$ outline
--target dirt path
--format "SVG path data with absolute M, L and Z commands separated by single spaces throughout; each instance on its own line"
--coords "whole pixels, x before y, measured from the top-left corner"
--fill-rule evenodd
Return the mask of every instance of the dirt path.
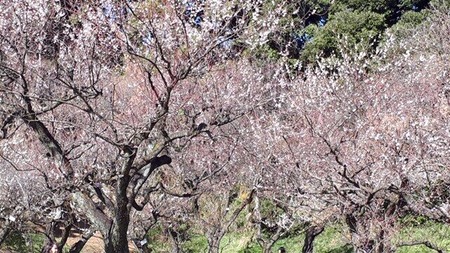
M 82 253 L 100 253 L 104 252 L 104 249 L 103 240 L 99 232 L 95 234 L 90 238 L 84 247 L 82 251 Z M 75 234 L 74 235 L 68 238 L 67 245 L 69 247 L 76 243 L 80 238 L 80 237 Z M 134 253 L 138 252 L 132 242 L 130 242 L 129 245 L 130 252 Z
M 97 253 L 104 252 L 104 250 L 103 241 L 101 236 L 99 233 L 95 233 L 94 236 L 91 237 L 84 247 L 82 251 L 84 253 L 88 253 L 95 252 Z M 67 246 L 69 246 L 69 247 L 76 243 L 80 238 L 81 237 L 77 237 L 75 233 L 74 236 L 75 237 L 69 237 L 67 241 Z

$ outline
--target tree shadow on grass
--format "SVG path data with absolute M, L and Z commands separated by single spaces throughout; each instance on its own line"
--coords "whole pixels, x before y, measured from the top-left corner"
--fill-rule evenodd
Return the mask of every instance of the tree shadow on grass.
M 354 251 L 353 252 L 353 247 L 351 245 L 347 244 L 345 245 L 344 245 L 340 247 L 335 248 L 327 252 L 328 253 L 353 253 Z

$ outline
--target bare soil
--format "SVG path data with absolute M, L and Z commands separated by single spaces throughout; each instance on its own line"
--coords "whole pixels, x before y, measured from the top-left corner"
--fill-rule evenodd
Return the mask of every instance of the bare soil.
M 104 252 L 104 248 L 103 241 L 102 237 L 100 233 L 96 233 L 95 235 L 90 238 L 84 247 L 82 251 L 82 253 L 99 253 Z M 69 237 L 66 245 L 69 247 L 76 243 L 81 237 L 76 234 L 74 234 L 70 237 Z M 135 253 L 139 252 L 138 251 L 132 242 L 130 242 L 129 245 L 130 252 Z

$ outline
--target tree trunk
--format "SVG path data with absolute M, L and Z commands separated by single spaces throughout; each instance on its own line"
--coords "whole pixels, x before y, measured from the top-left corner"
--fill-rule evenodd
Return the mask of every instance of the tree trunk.
M 364 243 L 364 244 L 357 247 L 355 245 L 355 252 L 358 253 L 374 253 L 378 253 L 375 249 L 375 242 L 373 240 L 369 240 L 369 241 Z
M 213 238 L 208 238 L 208 253 L 219 253 L 220 251 L 220 239 L 215 237 Z
M 125 213 L 120 213 L 121 208 L 118 208 L 115 219 L 112 225 L 110 232 L 106 236 L 104 235 L 105 252 L 126 253 L 130 252 L 129 251 L 127 234 L 129 222 L 129 215 L 128 211 L 124 212 Z
M 316 237 L 322 233 L 324 229 L 324 226 L 312 226 L 307 229 L 304 241 L 304 244 L 302 249 L 302 253 L 313 253 L 313 243 Z
M 374 240 L 373 247 L 373 252 L 376 253 L 390 253 L 395 251 L 394 248 L 390 242 L 389 240 L 385 240 L 385 231 L 382 229 L 377 235 L 376 239 Z
M 1 228 L 0 231 L 0 247 L 4 241 L 5 241 L 8 236 L 10 232 L 11 231 L 9 227 L 5 226 L 5 228 Z
M 106 234 L 108 236 L 104 236 L 105 250 L 107 252 L 124 253 L 128 253 L 129 251 L 127 234 L 130 221 L 130 216 L 129 216 L 131 207 L 127 195 L 127 188 L 129 181 L 129 177 L 125 175 L 117 181 L 116 196 L 116 206 L 114 212 L 114 217 L 110 229 Z
M 127 195 L 127 189 L 130 181 L 129 170 L 128 168 L 130 167 L 133 161 L 135 154 L 129 157 L 126 162 L 122 171 L 123 175 L 117 180 L 116 190 L 115 194 L 116 204 L 114 208 L 114 215 L 109 231 L 104 231 L 104 238 L 105 250 L 107 253 L 111 252 L 118 253 L 129 253 L 128 238 L 127 234 L 130 221 L 130 214 L 131 204 Z
M 167 231 L 168 235 L 169 235 L 172 246 L 172 248 L 171 253 L 178 253 L 182 252 L 180 248 L 180 243 L 178 238 L 178 234 L 175 230 L 168 228 Z
M 391 244 L 389 240 L 385 240 L 385 229 L 380 229 L 375 235 L 369 236 L 369 231 L 365 230 L 362 232 L 356 233 L 352 233 L 353 246 L 356 252 L 360 252 L 381 253 L 390 253 L 395 251 Z M 353 238 L 358 238 L 354 240 Z
M 121 232 L 121 230 L 117 225 L 113 225 L 112 229 L 111 234 L 104 238 L 105 253 L 106 252 L 129 253 L 128 242 L 126 234 L 126 232 L 124 236 Z
M 264 245 L 263 249 L 263 253 L 271 253 L 272 244 L 269 245 L 269 244 L 265 245 Z
M 356 248 L 355 252 L 361 252 L 380 253 L 389 253 L 394 252 L 393 250 L 388 247 L 385 247 L 381 241 L 381 243 L 379 242 L 370 241 L 368 244 L 361 247 Z
M 122 191 L 118 191 L 116 198 L 117 203 L 114 209 L 114 217 L 111 219 L 101 211 L 97 209 L 93 201 L 85 194 L 81 192 L 72 193 L 72 199 L 74 203 L 79 209 L 83 211 L 93 227 L 101 232 L 104 240 L 105 252 L 124 253 L 129 253 L 128 245 L 127 232 L 130 218 L 129 217 L 130 210 L 131 205 L 128 204 L 128 200 L 126 196 L 126 189 Z

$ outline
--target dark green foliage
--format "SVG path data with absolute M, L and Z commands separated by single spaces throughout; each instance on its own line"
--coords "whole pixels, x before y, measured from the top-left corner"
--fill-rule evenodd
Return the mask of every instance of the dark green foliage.
M 334 4 L 330 7 L 330 13 L 333 14 L 343 11 L 368 12 L 374 12 L 383 15 L 385 18 L 385 22 L 387 28 L 397 23 L 405 12 L 413 10 L 415 11 L 419 11 L 425 8 L 429 5 L 430 0 L 339 0 Z
M 261 16 L 274 15 L 274 10 L 280 6 L 285 6 L 285 14 L 280 14 L 278 23 L 279 29 L 269 34 L 267 43 L 253 51 L 251 55 L 257 59 L 277 59 L 282 55 L 286 55 L 290 58 L 298 58 L 305 42 L 306 42 L 306 38 L 302 38 L 304 28 L 309 24 L 316 24 L 325 16 L 332 1 L 326 0 L 287 1 L 278 0 L 274 1 L 265 1 L 262 4 L 262 11 Z
M 400 39 L 405 38 L 412 35 L 420 24 L 424 21 L 425 21 L 429 14 L 429 11 L 424 10 L 420 12 L 413 11 L 409 11 L 405 12 L 398 23 L 393 26 L 391 30 L 394 35 L 398 38 Z
M 329 22 L 322 28 L 312 25 L 306 29 L 308 32 L 312 33 L 313 40 L 306 44 L 305 48 L 302 54 L 303 60 L 310 62 L 314 62 L 317 56 L 328 56 L 339 53 L 339 48 L 343 45 L 344 41 L 347 46 L 354 46 L 357 44 L 364 44 L 366 48 L 375 42 L 376 42 L 380 35 L 380 32 L 385 29 L 384 15 L 369 11 L 361 12 L 354 12 L 346 10 L 331 16 Z
M 399 23 L 398 28 L 399 33 L 407 28 L 413 28 L 422 22 L 426 17 L 426 11 L 418 12 L 418 11 L 428 6 L 430 0 L 339 0 L 329 7 L 328 21 L 323 27 L 313 24 L 303 30 L 313 38 L 307 43 L 302 53 L 302 59 L 307 62 L 311 63 L 315 62 L 317 56 L 327 57 L 333 54 L 339 55 L 339 50 L 344 46 L 366 51 L 369 53 L 374 50 L 383 37 L 385 29 Z
M 353 12 L 374 12 L 382 15 L 386 17 L 387 26 L 391 24 L 396 21 L 394 20 L 399 13 L 399 0 L 340 0 L 330 7 L 330 13 L 333 15 L 342 12 L 348 11 Z
M 403 26 L 408 26 L 406 27 L 411 28 L 415 27 L 425 20 L 425 17 L 426 19 L 428 13 L 426 11 L 418 12 L 412 11 L 408 11 L 403 15 L 398 23 L 398 25 Z
M 430 0 L 401 0 L 400 3 L 400 7 L 404 10 L 421 10 L 425 8 L 428 8 L 430 3 Z
M 434 0 L 430 5 L 430 0 L 338 0 L 334 1 L 322 0 L 311 0 L 309 1 L 287 1 L 287 14 L 280 18 L 280 29 L 270 34 L 268 42 L 251 52 L 252 57 L 263 60 L 272 59 L 279 59 L 281 55 L 301 60 L 307 63 L 315 63 L 318 57 L 327 57 L 331 55 L 339 55 L 339 50 L 343 45 L 365 51 L 370 54 L 377 46 L 382 39 L 387 28 L 396 25 L 395 32 L 402 35 L 406 30 L 414 28 L 426 18 L 427 14 L 426 9 L 433 5 L 442 6 L 444 0 Z M 270 13 L 281 1 L 271 1 L 264 4 L 264 13 Z

